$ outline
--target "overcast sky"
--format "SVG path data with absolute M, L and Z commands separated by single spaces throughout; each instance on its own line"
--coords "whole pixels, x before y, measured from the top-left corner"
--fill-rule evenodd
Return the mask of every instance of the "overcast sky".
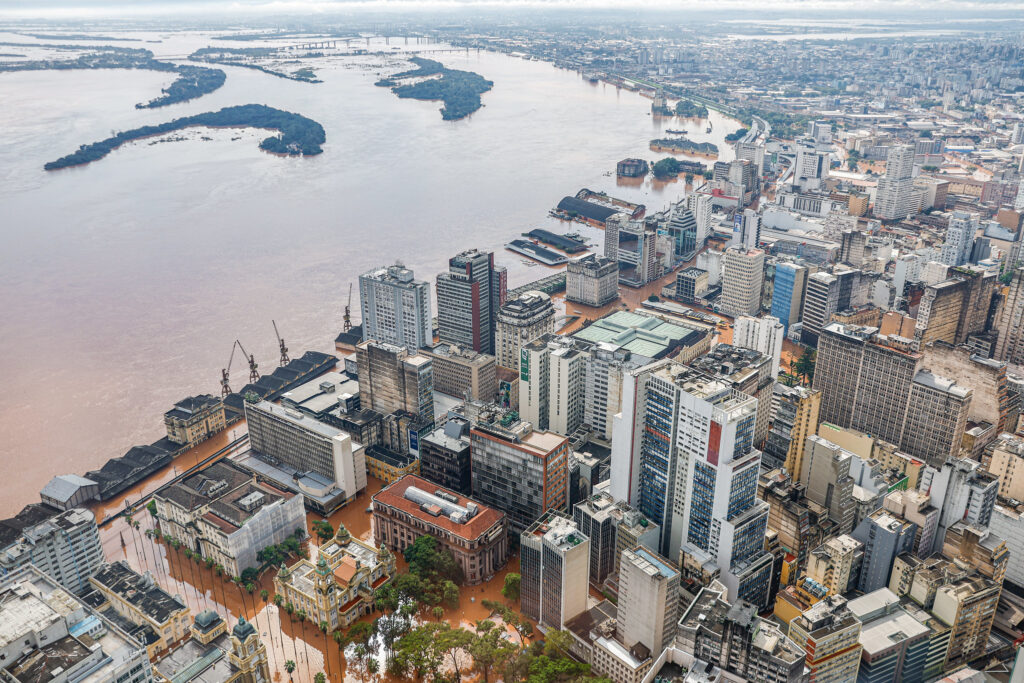
M 866 19 L 896 14 L 907 16 L 920 11 L 924 20 L 934 21 L 939 13 L 967 16 L 1024 11 L 1024 0 L 0 0 L 0 17 L 75 17 L 213 14 L 245 15 L 262 14 L 324 14 L 355 11 L 443 12 L 467 8 L 478 10 L 501 10 L 576 9 L 666 12 L 692 11 L 717 13 L 723 19 L 770 19 L 763 12 L 802 14 L 809 19 L 819 15 L 854 14 Z M 729 17 L 728 12 L 736 12 L 736 16 Z M 742 12 L 754 9 L 754 14 Z

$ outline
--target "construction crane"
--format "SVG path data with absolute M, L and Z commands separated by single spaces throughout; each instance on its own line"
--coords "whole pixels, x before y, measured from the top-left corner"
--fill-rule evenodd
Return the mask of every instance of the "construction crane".
M 220 381 L 221 385 L 221 393 L 222 397 L 225 397 L 232 393 L 229 383 L 229 376 L 235 350 L 238 345 L 237 339 L 232 348 L 231 353 L 229 358 L 229 362 L 225 368 L 222 368 L 222 376 Z
M 285 342 L 279 335 L 276 325 L 276 321 L 272 320 L 275 333 L 278 342 L 280 353 L 280 358 L 279 363 L 282 367 L 288 364 L 290 360 L 288 354 L 288 349 L 285 344 Z
M 254 383 L 259 380 L 260 374 L 258 370 L 258 366 L 253 355 L 247 353 L 240 341 L 236 340 L 236 343 L 243 354 L 248 360 L 250 373 L 250 377 L 249 379 L 250 383 Z
M 351 329 L 351 319 L 350 312 L 352 293 L 352 285 L 350 282 L 348 301 L 344 309 L 343 324 L 343 332 L 349 332 Z

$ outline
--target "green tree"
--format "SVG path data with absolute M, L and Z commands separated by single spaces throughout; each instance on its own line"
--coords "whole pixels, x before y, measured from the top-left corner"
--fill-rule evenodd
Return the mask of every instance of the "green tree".
M 804 382 L 809 384 L 813 380 L 816 360 L 816 355 L 814 349 L 806 348 L 793 366 L 793 368 L 798 376 L 802 378 Z
M 502 631 L 494 628 L 493 622 L 488 622 L 492 627 L 482 634 L 478 634 L 468 646 L 467 650 L 473 659 L 473 668 L 482 678 L 484 683 L 488 683 L 491 672 L 496 668 L 500 667 L 517 653 L 515 646 L 508 643 L 501 638 Z
M 314 677 L 314 683 L 327 683 L 326 675 L 322 672 L 317 672 Z
M 260 590 L 260 596 L 263 602 L 265 603 L 267 602 L 269 598 L 269 594 L 268 590 L 264 589 Z
M 521 575 L 517 573 L 511 572 L 506 574 L 502 591 L 502 595 L 507 599 L 514 602 L 518 602 L 520 598 L 521 584 Z
M 448 623 L 441 623 L 434 640 L 436 648 L 446 656 L 449 657 L 456 676 L 456 682 L 461 681 L 462 673 L 458 654 L 462 651 L 466 650 L 475 639 L 474 634 L 461 628 L 452 628 Z
M 146 504 L 146 508 L 152 517 L 155 518 L 157 517 L 157 507 L 154 499 L 150 499 L 150 501 Z
M 443 607 L 439 606 L 435 606 L 432 610 L 432 614 L 436 620 L 440 622 L 445 615 L 445 611 Z
M 284 665 L 285 669 L 289 676 L 289 680 L 292 680 L 292 674 L 296 668 L 296 663 L 291 659 L 285 661 Z
M 333 538 L 335 531 L 333 527 L 328 521 L 318 520 L 313 522 L 314 533 L 323 541 L 327 541 Z
M 456 584 L 450 580 L 446 580 L 443 584 L 442 588 L 443 592 L 443 600 L 449 607 L 454 608 L 458 606 L 459 600 L 459 590 Z

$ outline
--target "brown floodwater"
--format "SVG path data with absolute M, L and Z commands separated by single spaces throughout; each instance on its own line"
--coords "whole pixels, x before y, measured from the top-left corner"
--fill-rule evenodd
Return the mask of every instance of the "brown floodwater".
M 219 375 L 237 338 L 267 372 L 277 364 L 274 318 L 294 357 L 309 349 L 332 350 L 348 292 L 360 272 L 399 258 L 430 283 L 455 251 L 473 246 L 494 251 L 513 288 L 550 273 L 502 247 L 507 241 L 537 226 L 566 231 L 547 211 L 584 186 L 659 210 L 684 194 L 682 182 L 618 184 L 614 164 L 626 157 L 653 158 L 647 144 L 668 128 L 687 128 L 690 139 L 717 143 L 727 161 L 733 152 L 722 138 L 740 124 L 712 112 L 713 133 L 706 135 L 704 122 L 650 117 L 650 99 L 608 84 L 589 85 L 578 73 L 504 54 L 464 51 L 436 55 L 446 66 L 474 71 L 495 82 L 479 111 L 457 123 L 441 120 L 438 103 L 400 99 L 373 84 L 379 77 L 408 67 L 402 56 L 336 56 L 310 63 L 323 83 L 300 83 L 228 66 L 225 86 L 202 98 L 160 109 L 135 109 L 169 84 L 174 75 L 140 70 L 38 71 L 0 74 L 0 125 L 5 142 L 0 149 L 0 371 L 6 383 L 0 398 L 0 459 L 6 475 L 0 485 L 0 515 L 10 515 L 29 502 L 54 474 L 92 470 L 131 447 L 163 436 L 162 413 L 183 396 L 217 392 Z M 258 151 L 264 131 L 195 129 L 181 132 L 179 142 L 141 141 L 125 145 L 97 163 L 47 174 L 42 165 L 113 132 L 254 101 L 308 116 L 323 124 L 328 138 L 322 156 L 282 159 Z M 209 33 L 142 33 L 157 58 L 177 58 L 216 42 Z M 244 385 L 244 367 L 236 356 L 231 382 Z M 1 32 L 2 41 L 32 43 L 33 39 Z M 392 39 L 386 49 L 422 47 Z M 600 245 L 603 233 L 580 229 Z

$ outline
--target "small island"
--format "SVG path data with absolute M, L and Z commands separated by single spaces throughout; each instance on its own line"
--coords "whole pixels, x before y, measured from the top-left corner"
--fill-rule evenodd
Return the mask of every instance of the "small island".
M 182 65 L 155 59 L 152 52 L 146 49 L 105 46 L 84 48 L 80 46 L 46 45 L 52 48 L 86 50 L 75 59 L 37 60 L 0 63 L 0 72 L 55 70 L 114 69 L 137 69 L 175 73 L 179 76 L 168 87 L 163 89 L 163 95 L 147 102 L 136 104 L 137 109 L 156 108 L 194 99 L 220 88 L 226 80 L 226 75 L 222 70 L 196 66 Z
M 683 138 L 663 138 L 650 140 L 650 150 L 659 152 L 684 153 L 707 155 L 718 155 L 718 148 L 715 144 L 707 142 L 696 142 Z
M 734 142 L 738 141 L 744 137 L 748 133 L 750 129 L 746 127 L 741 127 L 741 128 L 725 136 L 725 140 L 728 142 Z
M 119 133 L 102 141 L 82 146 L 75 152 L 45 165 L 44 169 L 50 171 L 89 163 L 102 158 L 118 147 L 131 141 L 195 126 L 218 127 L 247 127 L 276 130 L 281 134 L 266 138 L 259 143 L 260 149 L 275 154 L 295 156 L 310 156 L 322 153 L 322 145 L 326 139 L 325 131 L 318 122 L 301 115 L 258 104 L 248 104 L 176 119 L 162 124 L 142 127 Z
M 686 99 L 681 99 L 676 103 L 674 111 L 677 116 L 688 118 L 707 118 L 709 114 L 706 107 Z
M 483 105 L 479 96 L 493 88 L 493 82 L 485 79 L 477 73 L 445 68 L 440 62 L 413 56 L 410 60 L 418 69 L 402 72 L 377 81 L 375 85 L 382 87 L 388 87 L 400 98 L 409 98 L 430 101 L 440 100 L 444 103 L 441 112 L 443 120 L 459 120 L 478 110 Z M 406 79 L 421 79 L 412 83 L 401 83 Z
M 280 56 L 280 51 L 276 48 L 263 47 L 245 48 L 205 47 L 197 50 L 188 57 L 192 60 L 228 66 L 235 66 L 257 70 L 269 75 L 290 80 L 312 83 L 318 83 L 323 82 L 316 77 L 312 67 L 303 67 L 293 72 L 269 68 L 257 63 L 256 59 L 272 59 Z M 322 53 L 303 55 L 307 57 L 322 56 Z

